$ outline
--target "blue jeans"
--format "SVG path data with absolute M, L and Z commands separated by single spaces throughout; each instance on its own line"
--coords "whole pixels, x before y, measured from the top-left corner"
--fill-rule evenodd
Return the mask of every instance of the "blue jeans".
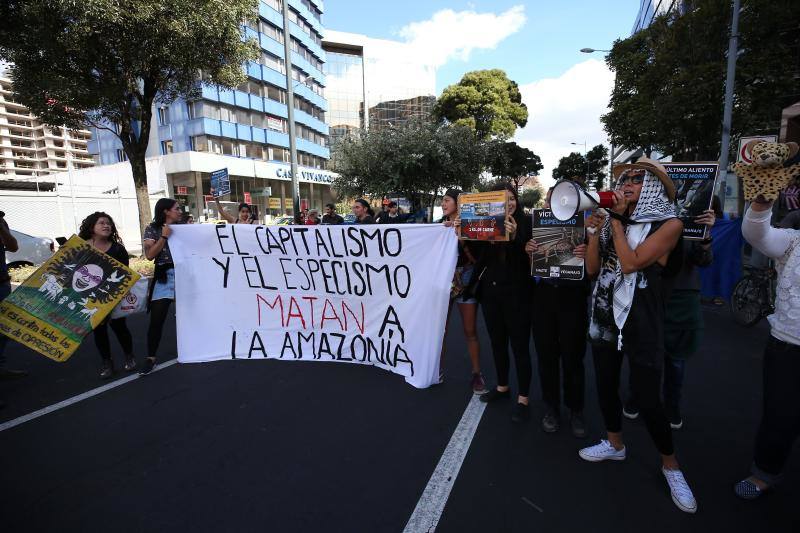
M 5 368 L 6 361 L 5 350 L 8 339 L 8 337 L 4 335 L 0 335 L 0 368 Z M 0 284 L 0 301 L 4 300 L 4 299 L 10 295 L 11 291 L 11 286 L 9 281 L 4 283 Z
M 665 356 L 663 389 L 664 403 L 666 408 L 672 410 L 679 410 L 685 371 L 686 359 L 676 358 Z

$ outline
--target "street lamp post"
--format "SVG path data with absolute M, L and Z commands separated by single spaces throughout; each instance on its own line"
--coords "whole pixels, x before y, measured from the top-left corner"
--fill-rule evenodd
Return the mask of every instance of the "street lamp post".
M 294 118 L 294 89 L 292 75 L 291 46 L 291 37 L 289 21 L 288 0 L 282 1 L 283 23 L 284 47 L 285 58 L 284 63 L 287 91 L 287 120 L 288 120 L 292 192 L 293 216 L 295 223 L 299 223 L 300 217 L 299 176 L 297 158 L 296 135 L 296 126 Z
M 587 142 L 585 141 L 581 143 L 572 142 L 569 144 L 578 146 L 583 145 L 584 149 L 584 156 L 586 163 L 586 181 L 588 182 L 589 178 L 589 164 L 587 146 Z M 587 187 L 589 183 L 586 183 Z
M 727 61 L 727 69 L 723 118 L 721 146 L 719 171 L 721 176 L 719 184 L 718 192 L 724 205 L 727 186 L 726 186 L 730 145 L 731 126 L 732 120 L 733 90 L 735 81 L 736 63 L 738 52 L 738 28 L 740 5 L 740 0 L 734 0 Z

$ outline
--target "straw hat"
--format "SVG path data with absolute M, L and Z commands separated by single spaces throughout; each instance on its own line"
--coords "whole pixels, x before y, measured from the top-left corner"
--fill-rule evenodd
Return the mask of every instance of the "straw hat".
M 675 186 L 671 178 L 669 177 L 665 168 L 660 162 L 643 156 L 634 163 L 614 165 L 612 169 L 612 174 L 615 182 L 623 172 L 633 169 L 643 169 L 649 171 L 660 179 L 664 186 L 666 193 L 670 200 L 674 201 L 676 197 L 676 191 Z

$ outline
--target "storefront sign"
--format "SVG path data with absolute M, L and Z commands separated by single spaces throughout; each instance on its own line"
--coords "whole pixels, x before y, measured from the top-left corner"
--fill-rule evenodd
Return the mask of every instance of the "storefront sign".
M 279 198 L 269 198 L 269 209 L 275 209 L 280 210 L 281 208 L 281 199 Z

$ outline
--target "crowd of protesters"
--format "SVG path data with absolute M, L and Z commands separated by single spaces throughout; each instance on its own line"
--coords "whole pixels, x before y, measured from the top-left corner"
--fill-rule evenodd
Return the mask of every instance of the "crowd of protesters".
M 559 432 L 563 404 L 567 411 L 570 431 L 577 439 L 586 437 L 584 361 L 587 345 L 591 348 L 598 402 L 607 435 L 599 443 L 578 449 L 578 457 L 589 462 L 626 460 L 627 451 L 623 435 L 623 419 L 641 417 L 661 460 L 662 472 L 676 507 L 693 514 L 698 505 L 678 462 L 671 432 L 682 428 L 681 393 L 688 360 L 698 349 L 703 329 L 697 268 L 712 264 L 711 239 L 692 241 L 682 239 L 683 223 L 676 214 L 675 187 L 661 163 L 643 157 L 636 163 L 614 166 L 614 203 L 610 210 L 597 210 L 585 219 L 586 238 L 572 253 L 585 261 L 586 278 L 578 281 L 531 277 L 531 255 L 540 248 L 514 188 L 501 184 L 493 189 L 507 192 L 509 213 L 504 222 L 508 241 L 459 241 L 448 315 L 456 303 L 461 320 L 463 334 L 471 366 L 470 386 L 481 402 L 497 405 L 513 400 L 509 418 L 517 424 L 529 420 L 533 367 L 530 346 L 533 339 L 545 413 L 539 424 L 545 433 Z M 764 404 L 761 424 L 758 430 L 751 476 L 736 484 L 733 491 L 743 499 L 755 499 L 779 482 L 793 445 L 800 433 L 800 232 L 790 224 L 780 229 L 771 226 L 772 202 L 754 201 L 743 220 L 743 235 L 756 249 L 777 261 L 778 287 L 775 314 L 770 317 L 771 333 L 764 357 Z M 146 353 L 138 372 L 145 376 L 155 369 L 163 328 L 175 296 L 175 270 L 168 242 L 173 224 L 188 223 L 176 199 L 162 198 L 156 203 L 154 219 L 143 234 L 144 256 L 156 264 L 147 299 L 149 318 Z M 124 354 L 124 371 L 137 369 L 132 336 L 124 318 L 106 320 L 94 329 L 94 340 L 101 357 L 100 378 L 110 378 L 114 371 L 108 327 L 114 332 Z M 128 255 L 110 215 L 97 211 L 82 221 L 79 236 L 98 250 L 127 265 Z M 405 222 L 408 217 L 394 201 L 385 203 L 376 215 L 369 201 L 359 198 L 351 204 L 355 224 L 392 224 Z M 4 255 L 19 247 L 0 213 L 0 300 L 12 290 Z M 496 383 L 488 388 L 481 368 L 477 316 L 479 305 L 488 332 Z M 333 204 L 326 204 L 322 218 L 316 210 L 303 210 L 295 222 L 307 225 L 346 223 Z M 443 196 L 441 224 L 459 230 L 458 190 L 450 189 Z M 242 202 L 235 217 L 216 202 L 221 217 L 230 224 L 257 224 L 250 205 Z M 0 334 L 0 379 L 24 377 L 25 373 L 6 368 L 3 354 L 7 338 Z M 693 221 L 711 229 L 718 217 L 709 209 Z M 625 402 L 620 396 L 622 367 L 625 360 L 630 370 Z M 445 380 L 445 349 L 442 345 L 439 382 Z M 517 382 L 509 383 L 512 359 Z

